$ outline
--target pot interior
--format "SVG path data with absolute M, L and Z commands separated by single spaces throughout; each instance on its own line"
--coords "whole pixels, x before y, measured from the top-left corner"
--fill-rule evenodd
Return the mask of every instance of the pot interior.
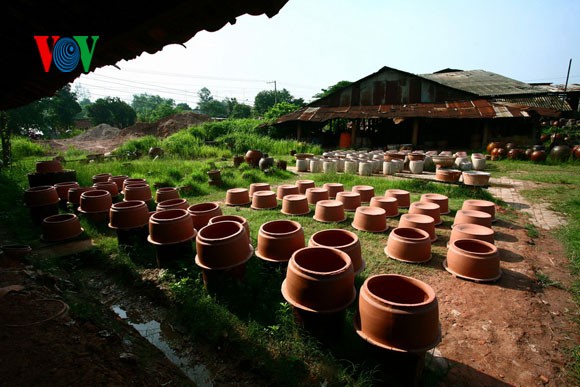
M 313 235 L 313 241 L 320 245 L 324 246 L 335 247 L 339 247 L 349 245 L 354 242 L 355 242 L 355 238 L 350 234 L 342 230 L 324 230 Z
M 50 216 L 44 219 L 44 222 L 49 224 L 56 223 L 60 223 L 69 221 L 77 217 L 73 214 L 59 214 L 61 215 L 56 215 Z
M 319 273 L 329 273 L 338 271 L 346 267 L 348 264 L 343 258 L 339 251 L 328 248 L 321 248 L 312 247 L 308 248 L 304 248 L 296 252 L 294 256 L 294 260 L 298 266 L 307 271 Z
M 199 233 L 200 237 L 207 239 L 222 239 L 227 238 L 241 231 L 242 226 L 240 223 L 232 221 L 223 221 L 211 224 L 210 224 L 202 228 Z
M 284 234 L 291 233 L 296 231 L 300 228 L 299 225 L 292 221 L 286 220 L 278 220 L 276 221 L 271 221 L 263 225 L 262 228 L 264 232 L 275 234 Z
M 186 211 L 182 209 L 170 209 L 170 210 L 154 212 L 150 219 L 152 219 L 156 221 L 169 221 L 178 219 L 184 217 L 188 215 Z
M 493 252 L 494 248 L 478 240 L 472 239 L 461 239 L 454 242 L 455 246 L 463 250 L 474 253 L 481 254 L 488 254 Z
M 409 227 L 404 227 L 402 228 L 397 228 L 392 231 L 392 232 L 401 237 L 409 239 L 421 239 L 428 238 L 428 235 L 426 238 L 425 234 L 418 229 Z
M 215 203 L 201 203 L 194 205 L 190 206 L 188 210 L 191 212 L 204 212 L 208 211 L 213 210 L 219 206 Z
M 129 209 L 138 208 L 146 204 L 145 203 L 145 202 L 138 200 L 132 200 L 128 201 L 115 203 L 111 206 L 115 209 Z
M 370 278 L 367 283 L 367 287 L 370 293 L 385 301 L 398 304 L 420 304 L 429 301 L 433 296 L 417 281 L 403 276 L 383 275 Z

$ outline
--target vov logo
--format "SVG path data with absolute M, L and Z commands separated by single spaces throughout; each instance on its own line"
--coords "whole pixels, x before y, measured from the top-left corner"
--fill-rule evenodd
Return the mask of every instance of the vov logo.
M 90 36 L 92 39 L 92 45 L 90 49 L 88 41 L 89 36 L 75 36 L 71 37 L 49 36 L 34 36 L 40 55 L 43 67 L 45 72 L 49 72 L 52 62 L 60 72 L 71 72 L 77 68 L 79 61 L 81 62 L 85 73 L 89 72 L 90 66 L 99 36 Z M 52 38 L 52 47 L 49 46 L 49 38 Z

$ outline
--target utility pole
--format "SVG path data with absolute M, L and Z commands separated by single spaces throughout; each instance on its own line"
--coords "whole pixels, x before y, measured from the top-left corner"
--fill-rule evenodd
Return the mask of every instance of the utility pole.
M 564 107 L 566 99 L 568 82 L 569 80 L 569 76 L 571 67 L 572 59 L 570 59 L 567 73 L 566 82 L 564 88 L 564 92 L 562 104 L 562 111 Z
M 273 83 L 274 85 L 274 90 L 275 104 L 277 104 L 277 84 L 276 80 L 272 81 L 266 83 L 271 84 Z

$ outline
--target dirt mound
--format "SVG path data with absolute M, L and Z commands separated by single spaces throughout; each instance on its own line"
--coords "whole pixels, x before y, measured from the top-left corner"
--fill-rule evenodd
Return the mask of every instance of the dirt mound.
M 75 137 L 76 140 L 83 141 L 87 141 L 109 139 L 114 138 L 119 136 L 120 130 L 119 128 L 114 127 L 107 124 L 101 124 L 89 129 L 83 133 Z
M 153 135 L 159 137 L 166 137 L 180 130 L 212 120 L 209 116 L 203 114 L 199 114 L 191 112 L 182 112 L 167 117 L 160 120 L 155 123 L 138 123 L 132 126 L 123 129 L 120 133 L 121 136 L 138 136 Z

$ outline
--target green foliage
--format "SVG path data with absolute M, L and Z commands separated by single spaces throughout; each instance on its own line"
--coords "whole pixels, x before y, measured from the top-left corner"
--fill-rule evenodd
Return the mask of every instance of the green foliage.
M 117 97 L 108 97 L 99 99 L 87 107 L 87 113 L 92 125 L 98 125 L 104 123 L 120 128 L 124 128 L 133 125 L 136 119 L 136 114 L 131 106 Z
M 146 155 L 151 147 L 158 147 L 161 145 L 161 141 L 157 137 L 150 135 L 134 139 L 126 142 L 121 146 L 114 151 L 114 155 Z
M 279 102 L 267 111 L 264 115 L 264 119 L 268 121 L 273 121 L 284 115 L 292 112 L 300 108 L 298 105 L 287 102 Z
M 211 92 L 208 88 L 204 87 L 198 93 L 199 100 L 197 108 L 200 113 L 209 115 L 211 117 L 225 118 L 228 117 L 228 104 L 224 101 L 220 101 L 215 99 L 211 94 Z
M 254 110 L 256 115 L 261 116 L 263 115 L 277 103 L 285 102 L 291 104 L 302 106 L 305 102 L 301 99 L 296 99 L 292 96 L 288 90 L 284 88 L 285 89 L 279 90 L 265 90 L 261 91 L 255 96 L 254 103 Z
M 62 89 L 58 90 L 51 99 L 46 112 L 47 118 L 51 123 L 55 132 L 61 134 L 73 128 L 75 116 L 83 110 L 77 101 L 76 94 L 71 91 L 70 85 L 65 85 Z
M 352 84 L 352 82 L 350 81 L 342 80 L 331 86 L 325 89 L 321 89 L 321 92 L 318 93 L 313 96 L 313 98 L 319 99 L 327 96 L 342 88 L 343 88 Z
M 48 151 L 48 149 L 37 143 L 32 141 L 25 137 L 18 136 L 11 139 L 12 155 L 13 160 L 16 161 L 23 158 L 33 156 L 41 156 L 45 155 Z

